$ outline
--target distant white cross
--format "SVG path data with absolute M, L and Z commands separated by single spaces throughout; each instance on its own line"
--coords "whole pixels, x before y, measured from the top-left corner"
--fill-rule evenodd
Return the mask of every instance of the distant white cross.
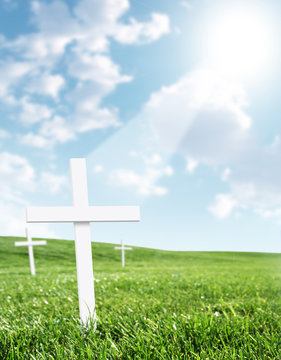
M 69 207 L 31 207 L 26 209 L 26 214 L 27 222 L 74 222 L 77 277 L 80 317 L 82 324 L 87 325 L 90 320 L 96 321 L 94 286 L 91 245 L 90 222 L 129 221 L 140 221 L 140 211 L 138 206 L 88 206 L 87 176 L 86 171 L 86 163 L 85 159 L 76 159 L 70 159 L 73 206 Z
M 15 242 L 14 245 L 18 247 L 19 246 L 28 246 L 29 259 L 30 265 L 30 270 L 32 275 L 35 275 L 35 267 L 33 250 L 33 246 L 41 245 L 45 245 L 47 244 L 45 240 L 36 241 L 32 241 L 32 238 L 31 238 L 27 227 L 26 229 L 26 233 L 27 241 L 23 242 Z
M 125 267 L 125 250 L 132 250 L 132 248 L 131 247 L 127 247 L 127 249 L 124 245 L 124 241 L 122 239 L 121 242 L 121 247 L 115 247 L 115 250 L 121 250 L 122 263 L 122 267 Z

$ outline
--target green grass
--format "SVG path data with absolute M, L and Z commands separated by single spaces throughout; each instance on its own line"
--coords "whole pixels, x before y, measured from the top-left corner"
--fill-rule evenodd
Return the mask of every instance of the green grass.
M 120 251 L 114 251 L 112 244 L 93 243 L 93 250 L 96 302 L 98 320 L 96 332 L 93 328 L 84 329 L 80 327 L 79 319 L 74 242 L 48 239 L 48 246 L 34 248 L 37 275 L 33 278 L 29 272 L 27 249 L 22 247 L 15 248 L 13 243 L 21 238 L 0 237 L 0 359 L 153 359 L 281 359 L 280 319 L 281 307 L 281 254 L 206 252 L 170 252 L 139 248 L 126 253 L 126 268 L 121 268 Z

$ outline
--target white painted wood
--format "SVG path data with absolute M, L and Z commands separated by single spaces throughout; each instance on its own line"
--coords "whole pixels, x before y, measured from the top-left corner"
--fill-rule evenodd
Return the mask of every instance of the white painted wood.
M 138 206 L 127 206 L 123 207 L 117 206 L 88 206 L 88 199 L 86 164 L 85 159 L 80 159 L 70 159 L 73 207 L 30 207 L 26 209 L 26 216 L 27 222 L 74 222 L 76 258 L 79 304 L 80 317 L 82 324 L 87 325 L 91 319 L 95 325 L 96 319 L 95 305 L 94 284 L 91 244 L 90 226 L 90 222 L 125 221 L 140 221 L 140 211 Z
M 78 291 L 79 305 L 79 309 L 81 322 L 86 326 L 90 319 L 95 325 L 96 319 L 95 303 L 94 280 L 93 272 L 92 255 L 91 242 L 90 225 L 87 221 L 83 223 L 74 223 L 75 239 L 76 262 L 77 274 Z
M 27 241 L 19 242 L 15 242 L 14 245 L 18 247 L 23 246 L 28 246 L 29 260 L 30 266 L 30 270 L 32 275 L 35 275 L 35 267 L 33 250 L 33 246 L 44 245 L 48 244 L 47 243 L 45 240 L 33 241 L 32 240 L 29 233 L 28 228 L 26 228 L 26 233 Z
M 15 242 L 14 245 L 17 246 L 29 246 L 30 244 L 31 243 L 27 241 L 24 241 L 20 242 Z M 35 245 L 35 246 L 40 245 L 45 245 L 48 243 L 44 240 L 40 241 L 32 241 L 32 246 Z
M 125 267 L 125 250 L 132 250 L 132 248 L 131 247 L 127 247 L 127 249 L 124 245 L 124 241 L 122 239 L 121 242 L 121 247 L 115 247 L 115 250 L 121 250 L 121 259 L 122 267 Z
M 81 215 L 84 215 L 85 219 L 84 222 L 74 222 L 76 261 L 77 275 L 78 291 L 79 303 L 80 319 L 83 324 L 87 325 L 88 320 L 92 320 L 95 326 L 96 321 L 95 302 L 94 283 L 92 259 L 90 224 L 87 220 L 86 211 L 81 209 L 88 209 L 88 196 L 87 183 L 86 164 L 85 159 L 71 159 L 70 164 L 73 207 L 81 211 Z
M 26 209 L 26 216 L 27 222 L 34 222 L 32 223 L 41 222 L 120 222 L 125 221 L 127 222 L 140 220 L 140 214 L 139 207 L 135 206 L 89 206 L 85 204 L 73 207 L 30 207 Z

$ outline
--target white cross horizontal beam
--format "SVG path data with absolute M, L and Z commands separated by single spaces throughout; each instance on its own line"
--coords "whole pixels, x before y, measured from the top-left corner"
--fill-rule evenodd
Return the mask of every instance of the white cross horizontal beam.
M 113 249 L 118 250 L 124 250 L 122 249 L 127 250 L 132 250 L 132 248 L 130 247 L 116 247 Z
M 40 240 L 42 241 L 36 241 L 28 242 L 30 241 L 16 242 L 13 244 L 16 246 L 28 246 L 32 245 L 30 246 L 37 245 L 45 245 L 48 243 L 44 240 Z
M 138 206 L 84 206 L 78 207 L 28 207 L 26 210 L 26 216 L 27 222 L 99 222 L 140 221 L 140 211 Z

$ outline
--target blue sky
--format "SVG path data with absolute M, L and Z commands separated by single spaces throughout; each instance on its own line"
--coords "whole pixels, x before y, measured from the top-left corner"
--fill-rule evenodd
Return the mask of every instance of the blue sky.
M 26 206 L 71 206 L 69 158 L 86 157 L 90 205 L 141 205 L 141 223 L 92 224 L 92 240 L 117 243 L 122 239 L 130 245 L 176 250 L 219 250 L 280 252 L 281 246 L 281 141 L 280 116 L 281 74 L 280 67 L 281 31 L 279 22 L 281 5 L 278 1 L 169 0 L 77 0 L 33 1 L 0 0 L 0 203 L 0 235 L 24 235 Z M 73 226 L 69 224 L 30 224 L 32 236 L 73 239 Z

